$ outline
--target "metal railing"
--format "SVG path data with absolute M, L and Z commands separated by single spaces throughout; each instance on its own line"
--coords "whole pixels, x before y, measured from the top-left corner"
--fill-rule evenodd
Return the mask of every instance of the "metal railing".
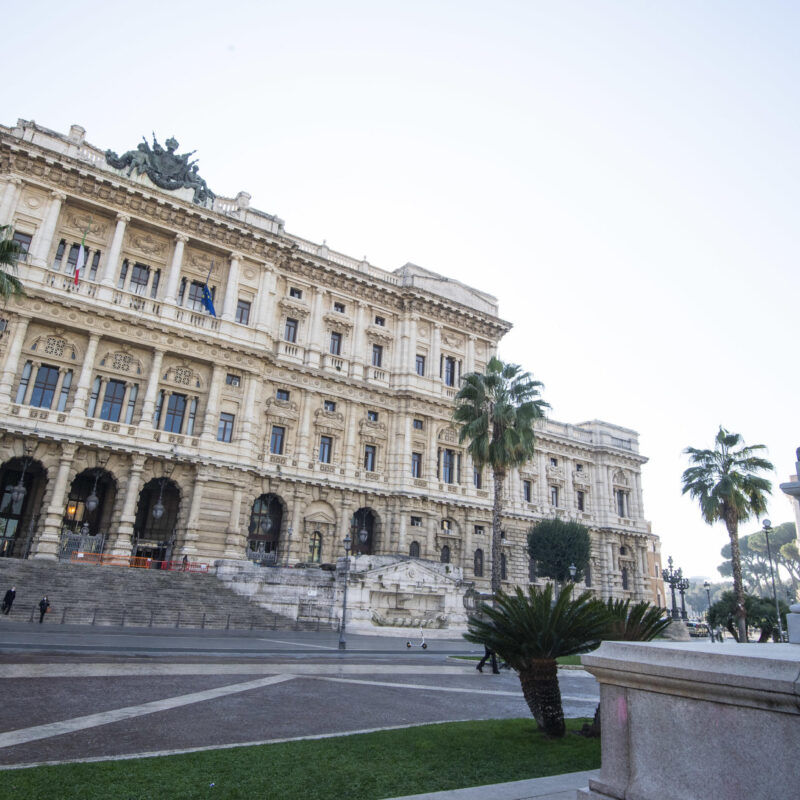
M 129 556 L 90 552 L 73 552 L 70 561 L 74 563 L 102 565 L 109 566 L 119 566 L 133 568 L 155 569 L 171 571 L 179 571 L 193 573 L 206 573 L 210 570 L 208 564 L 196 562 L 170 561 L 162 561 L 144 557 Z

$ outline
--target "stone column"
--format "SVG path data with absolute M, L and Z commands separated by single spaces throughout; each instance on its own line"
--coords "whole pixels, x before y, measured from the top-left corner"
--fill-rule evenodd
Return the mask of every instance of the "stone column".
M 134 454 L 132 458 L 131 468 L 125 486 L 125 493 L 122 510 L 119 520 L 116 537 L 111 545 L 110 551 L 112 555 L 131 556 L 132 539 L 134 528 L 136 506 L 139 496 L 143 470 L 146 456 L 142 454 Z
M 276 277 L 267 264 L 262 269 L 260 284 L 258 294 L 256 298 L 255 321 L 255 326 L 257 330 L 269 333 L 275 294 Z
M 409 318 L 408 335 L 408 343 L 406 361 L 406 372 L 416 378 L 416 364 L 418 328 L 419 315 L 412 313 Z
M 11 176 L 7 182 L 0 207 L 0 225 L 10 225 L 13 221 L 13 213 L 16 206 L 18 195 L 23 181 L 19 178 L 15 176 Z
M 261 381 L 259 376 L 254 373 L 246 376 L 247 384 L 246 396 L 244 406 L 240 408 L 242 416 L 242 424 L 240 438 L 242 445 L 251 448 L 255 446 L 256 442 L 257 424 L 256 397 Z
M 107 255 L 103 270 L 101 281 L 101 285 L 106 287 L 113 288 L 127 224 L 130 222 L 130 216 L 121 213 L 117 215 L 117 221 L 115 230 L 110 249 Z
M 354 401 L 351 401 L 347 410 L 347 422 L 344 459 L 343 467 L 351 473 L 361 469 L 361 464 L 359 454 L 355 452 L 355 445 L 358 432 L 358 414 L 361 409 L 360 405 Z
M 441 335 L 442 325 L 438 322 L 433 324 L 433 338 L 431 359 L 432 360 L 430 376 L 441 382 L 440 369 L 441 345 Z
M 239 271 L 242 254 L 233 251 L 230 255 L 230 263 L 223 304 L 222 319 L 229 321 L 234 320 L 238 299 L 238 293 Z
M 91 386 L 95 360 L 99 342 L 101 338 L 100 334 L 92 333 L 89 338 L 76 389 L 73 405 L 69 413 L 70 418 L 74 421 L 85 415 L 89 390 Z M 124 420 L 125 407 L 123 405 L 122 417 Z
M 467 338 L 467 343 L 465 365 L 465 375 L 475 371 L 475 346 L 477 337 L 473 334 L 470 334 Z
M 57 190 L 50 193 L 51 199 L 46 216 L 41 226 L 36 233 L 32 242 L 30 256 L 30 261 L 33 265 L 48 267 L 47 261 L 56 229 L 62 204 L 66 199 L 67 195 Z
M 310 451 L 309 438 L 314 435 L 314 430 L 311 423 L 312 407 L 316 398 L 314 393 L 307 391 L 303 394 L 302 400 L 301 421 L 298 432 L 298 445 L 297 460 L 298 464 L 301 468 L 313 468 L 313 462 L 309 467 L 309 463 L 314 461 L 312 453 Z
M 225 367 L 215 363 L 213 366 L 207 398 L 206 410 L 203 425 L 202 438 L 206 440 L 212 440 L 216 439 L 218 416 L 219 398 Z
M 365 364 L 364 345 L 365 316 L 367 305 L 362 301 L 358 301 L 356 317 L 354 325 L 352 345 L 351 376 L 356 379 L 363 379 L 365 374 L 364 368 Z
M 305 363 L 310 366 L 319 368 L 321 357 L 322 348 L 320 342 L 320 328 L 325 299 L 327 292 L 323 289 L 318 288 L 314 290 L 314 295 L 311 307 L 311 317 L 309 325 L 309 335 L 308 346 L 305 352 Z
M 49 505 L 46 512 L 43 529 L 35 541 L 33 558 L 51 560 L 57 560 L 61 529 L 64 513 L 65 493 L 70 472 L 77 445 L 71 444 L 63 444 Z
M 225 549 L 223 554 L 223 558 L 240 560 L 244 558 L 245 542 L 245 537 L 240 530 L 240 525 L 241 507 L 243 495 L 243 489 L 239 484 L 233 486 L 231 512 L 229 522 L 226 531 Z
M 196 542 L 199 537 L 198 530 L 198 525 L 202 501 L 203 485 L 208 479 L 206 475 L 198 473 L 195 478 L 189 512 L 187 519 L 186 530 L 184 540 L 179 549 L 179 555 L 194 556 L 197 552 Z
M 141 424 L 152 427 L 152 418 L 154 411 L 155 402 L 159 386 L 161 369 L 164 355 L 164 351 L 160 349 L 154 349 L 149 378 L 142 408 Z
M 16 322 L 8 349 L 2 374 L 0 378 L 0 402 L 8 402 L 12 400 L 13 384 L 17 372 L 27 330 L 30 320 L 25 317 L 19 317 Z
M 175 246 L 168 274 L 164 295 L 164 301 L 170 305 L 176 305 L 177 299 L 177 292 L 180 280 L 184 250 L 189 237 L 181 232 L 175 235 Z

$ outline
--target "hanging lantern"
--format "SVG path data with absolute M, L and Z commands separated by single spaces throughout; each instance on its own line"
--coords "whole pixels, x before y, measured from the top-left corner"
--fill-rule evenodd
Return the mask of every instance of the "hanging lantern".
M 93 513 L 97 508 L 99 504 L 99 499 L 94 489 L 91 494 L 86 498 L 85 503 L 85 508 L 89 513 Z
M 264 534 L 268 533 L 272 526 L 272 521 L 270 517 L 271 516 L 267 516 L 262 519 L 260 526 Z
M 165 508 L 160 498 L 154 505 L 152 509 L 152 515 L 155 520 L 158 520 L 162 518 L 165 510 Z
M 22 482 L 22 478 L 21 477 L 19 483 L 12 488 L 11 494 L 12 502 L 16 505 L 20 504 L 24 500 L 27 491 L 25 487 Z
M 361 528 L 358 533 L 359 539 L 362 545 L 366 543 L 369 537 L 369 532 L 366 526 L 366 521 L 367 511 L 362 512 Z

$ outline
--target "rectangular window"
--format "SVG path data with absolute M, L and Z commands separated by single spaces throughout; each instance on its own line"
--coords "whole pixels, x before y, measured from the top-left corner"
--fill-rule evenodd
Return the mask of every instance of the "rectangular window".
M 423 420 L 419 419 L 413 419 L 413 429 L 418 430 L 423 430 L 424 426 Z
M 285 428 L 281 426 L 277 426 L 273 425 L 271 433 L 270 444 L 270 452 L 274 454 L 283 455 L 284 444 Z
M 67 370 L 64 376 L 62 383 L 57 409 L 60 412 L 65 410 L 69 394 L 69 391 L 73 374 L 72 370 Z
M 442 465 L 442 481 L 449 484 L 453 484 L 455 481 L 455 451 L 448 449 L 442 451 L 441 467 Z
M 411 516 L 410 521 L 411 526 L 416 527 L 421 527 L 422 525 L 422 521 L 421 517 L 415 516 Z
M 415 363 L 416 369 L 416 374 L 420 376 L 425 376 L 425 356 L 423 355 L 417 354 Z
M 124 288 L 125 283 L 127 276 L 129 265 L 128 259 L 124 259 L 122 263 L 117 288 L 121 289 Z
M 151 287 L 150 296 L 152 298 L 156 298 L 158 293 L 158 288 L 160 281 L 160 276 L 161 272 L 159 268 L 154 271 Z
M 382 361 L 383 347 L 380 345 L 373 344 L 372 351 L 372 366 L 377 367 L 382 367 Z
M 422 454 L 418 452 L 412 452 L 411 457 L 411 471 L 412 477 L 417 478 L 421 478 Z
M 367 419 L 370 421 L 377 422 L 379 418 L 378 414 L 379 413 L 373 410 L 368 410 L 367 413 Z
M 342 337 L 341 333 L 337 332 L 332 332 L 330 340 L 330 353 L 337 356 L 341 355 L 341 351 Z
M 290 391 L 282 389 L 278 389 L 276 392 L 276 399 L 284 402 L 288 402 L 290 398 Z
M 550 486 L 550 502 L 553 507 L 558 507 L 559 503 L 559 492 L 558 487 L 554 486 Z
M 32 362 L 27 361 L 23 369 L 16 397 L 16 403 L 19 404 L 23 403 L 27 390 L 32 370 Z
M 295 287 L 291 287 L 289 291 L 289 297 L 297 299 L 302 299 L 302 290 Z
M 186 409 L 186 395 L 174 393 L 169 397 L 165 419 L 164 429 L 166 432 L 181 433 Z
M 178 306 L 183 306 L 187 283 L 187 279 L 185 277 L 181 279 L 177 302 Z
M 249 301 L 242 300 L 238 300 L 237 305 L 235 319 L 236 322 L 243 325 L 248 325 L 250 316 L 251 304 Z
M 483 535 L 485 531 L 484 526 L 476 525 L 474 527 L 474 534 L 477 535 Z
M 576 499 L 577 507 L 579 511 L 585 511 L 585 493 L 582 491 L 576 491 Z
M 87 417 L 94 417 L 99 396 L 102 379 L 98 375 L 95 379 L 89 401 L 87 412 Z
M 287 317 L 285 325 L 284 338 L 286 342 L 295 343 L 297 339 L 297 334 L 298 324 L 297 320 Z
M 576 466 L 576 471 L 579 472 L 583 472 L 583 464 L 579 463 L 577 463 Z
M 118 423 L 121 415 L 125 391 L 125 382 L 116 380 L 110 380 L 106 383 L 106 387 L 100 413 L 100 419 Z
M 523 497 L 524 501 L 530 503 L 532 499 L 532 482 L 529 480 L 523 480 Z
M 137 294 L 144 295 L 146 291 L 149 280 L 150 267 L 146 265 L 137 262 L 133 266 L 130 279 L 129 290 Z
M 193 397 L 190 404 L 189 413 L 186 429 L 186 435 L 190 436 L 193 435 L 198 401 L 198 397 Z
M 205 306 L 203 300 L 203 294 L 204 284 L 197 281 L 192 281 L 189 288 L 187 308 L 197 311 L 205 311 Z
M 99 263 L 100 258 L 101 254 L 99 250 L 97 252 L 96 250 L 92 259 L 88 277 L 89 281 L 95 281 L 96 279 Z
M 384 327 L 385 325 L 385 318 L 381 316 L 376 316 L 375 319 L 375 325 L 377 326 Z
M 366 445 L 364 452 L 364 470 L 374 473 L 376 464 L 376 447 L 373 445 Z
M 241 376 L 239 375 L 228 373 L 225 380 L 226 385 L 229 385 L 235 387 L 239 387 L 241 384 Z
M 160 425 L 160 421 L 163 407 L 164 396 L 165 396 L 164 390 L 160 390 L 158 394 L 153 414 L 152 425 L 154 429 L 158 429 Z
M 80 248 L 80 244 L 73 244 L 70 249 L 67 261 L 67 267 L 66 272 L 70 275 L 74 275 L 76 265 Z
M 444 383 L 448 386 L 454 386 L 456 379 L 456 360 L 452 357 L 446 357 L 444 361 Z
M 233 414 L 222 412 L 220 415 L 217 434 L 217 440 L 223 442 L 231 442 L 235 417 Z
M 482 489 L 482 472 L 477 468 L 473 468 L 473 481 L 475 489 Z
M 319 461 L 322 463 L 330 463 L 332 452 L 332 437 L 324 435 L 320 437 Z
M 617 507 L 617 512 L 619 517 L 627 517 L 627 512 L 626 493 L 622 490 L 615 490 L 616 499 Z
M 131 424 L 133 417 L 138 391 L 138 384 L 133 384 L 130 390 L 127 409 L 125 419 L 125 424 Z
M 548 460 L 550 461 L 550 465 L 554 467 L 558 466 L 558 462 L 557 458 L 553 457 L 552 457 Z
M 32 236 L 15 230 L 13 237 L 13 241 L 19 246 L 19 253 L 17 257 L 18 261 L 25 261 L 27 258 L 32 240 Z
M 39 366 L 32 393 L 30 403 L 31 406 L 42 408 L 51 408 L 54 395 L 58 381 L 59 375 L 59 371 L 57 367 L 45 365 Z
M 326 400 L 324 402 L 324 411 L 329 412 L 335 412 L 336 408 L 336 404 L 334 401 Z
M 345 306 L 343 303 L 339 302 L 334 302 L 333 308 L 334 312 L 341 313 L 345 313 Z
M 66 242 L 62 239 L 59 243 L 52 267 L 52 269 L 56 271 L 60 271 L 61 261 L 63 257 L 66 246 Z

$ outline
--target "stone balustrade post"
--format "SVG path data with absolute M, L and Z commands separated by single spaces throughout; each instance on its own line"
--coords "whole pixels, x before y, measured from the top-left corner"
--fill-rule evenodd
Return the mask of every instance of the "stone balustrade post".
M 94 372 L 94 364 L 98 347 L 101 337 L 98 333 L 92 333 L 89 338 L 76 389 L 73 405 L 69 412 L 70 417 L 75 420 L 85 415 L 89 390 Z M 123 416 L 125 408 L 123 405 Z
M 175 235 L 175 245 L 167 279 L 164 296 L 164 301 L 170 305 L 176 305 L 177 301 L 177 293 L 181 275 L 184 250 L 189 237 L 181 232 Z
M 134 528 L 136 506 L 139 496 L 143 470 L 146 456 L 136 453 L 132 458 L 131 468 L 125 486 L 125 495 L 116 535 L 110 547 L 111 555 L 131 556 L 132 540 Z
M 103 269 L 102 277 L 100 282 L 102 286 L 113 288 L 116 276 L 118 264 L 121 254 L 126 228 L 131 219 L 129 215 L 120 213 L 117 216 L 116 226 L 110 249 L 109 249 Z
M 47 261 L 56 229 L 62 205 L 66 199 L 66 194 L 53 190 L 50 194 L 51 200 L 43 223 L 35 235 L 30 248 L 30 262 L 38 267 L 49 267 Z
M 26 317 L 19 317 L 15 324 L 11 340 L 8 346 L 8 350 L 0 382 L 0 402 L 11 402 L 14 379 L 18 370 L 20 358 L 30 320 Z
M 156 348 L 153 352 L 152 364 L 142 408 L 141 424 L 148 426 L 153 427 L 153 416 L 156 398 L 159 386 L 161 369 L 164 355 L 164 351 Z
M 222 319 L 230 321 L 234 319 L 238 300 L 238 293 L 239 273 L 242 254 L 234 252 L 230 254 L 230 263 L 225 291 L 223 304 Z

